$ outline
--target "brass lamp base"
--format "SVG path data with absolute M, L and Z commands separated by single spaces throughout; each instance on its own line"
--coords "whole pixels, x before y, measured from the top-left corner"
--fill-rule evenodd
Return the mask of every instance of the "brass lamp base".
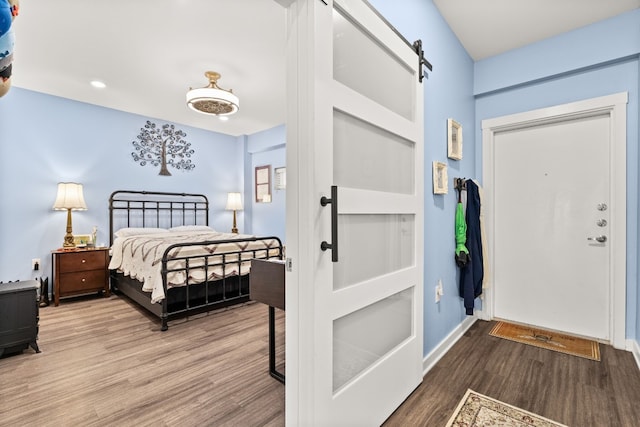
M 72 248 L 76 246 L 74 242 L 74 238 L 72 232 L 72 228 L 71 209 L 67 209 L 68 213 L 67 214 L 67 218 L 66 233 L 64 237 L 63 247 L 66 248 Z
M 233 224 L 231 232 L 235 234 L 238 234 L 238 230 L 236 220 L 236 210 L 233 210 Z

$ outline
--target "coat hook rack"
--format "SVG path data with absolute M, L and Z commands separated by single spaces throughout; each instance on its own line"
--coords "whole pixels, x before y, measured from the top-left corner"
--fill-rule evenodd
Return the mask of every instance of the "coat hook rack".
M 454 188 L 459 191 L 467 190 L 466 189 L 466 178 L 462 178 L 456 177 L 454 179 Z

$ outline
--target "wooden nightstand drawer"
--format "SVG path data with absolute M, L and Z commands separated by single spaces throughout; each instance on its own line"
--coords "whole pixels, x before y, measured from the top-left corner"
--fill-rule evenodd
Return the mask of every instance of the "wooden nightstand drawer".
M 58 255 L 60 256 L 59 264 L 61 271 L 65 272 L 82 271 L 100 269 L 104 269 L 105 257 L 104 251 L 85 251 L 81 252 L 71 252 Z
M 98 292 L 102 291 L 105 296 L 109 296 L 110 292 L 108 266 L 109 260 L 108 248 L 98 248 L 94 249 L 57 250 L 52 252 L 52 264 L 54 280 L 54 300 L 56 307 L 59 303 L 59 299 L 65 297 Z
M 59 286 L 61 295 L 70 295 L 73 293 L 85 293 L 92 290 L 98 291 L 104 289 L 104 285 L 107 272 L 103 269 L 101 270 L 96 270 L 76 272 L 66 273 L 60 274 L 59 281 L 60 281 Z

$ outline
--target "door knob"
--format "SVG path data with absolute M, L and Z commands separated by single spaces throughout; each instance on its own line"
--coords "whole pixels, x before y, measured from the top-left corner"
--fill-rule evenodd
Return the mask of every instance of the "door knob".
M 603 243 L 607 241 L 607 237 L 603 235 L 595 237 L 588 237 L 587 240 L 592 241 L 596 241 L 600 243 Z

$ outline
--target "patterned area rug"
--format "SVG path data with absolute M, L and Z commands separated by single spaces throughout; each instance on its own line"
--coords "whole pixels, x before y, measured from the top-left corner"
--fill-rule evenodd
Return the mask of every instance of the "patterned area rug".
M 531 345 L 597 361 L 600 361 L 600 351 L 598 342 L 545 330 L 503 322 L 498 322 L 490 332 L 491 335 L 517 342 Z
M 469 389 L 459 404 L 454 413 L 446 425 L 446 427 L 489 427 L 493 426 L 508 427 L 567 427 L 564 425 L 537 415 L 480 394 Z

